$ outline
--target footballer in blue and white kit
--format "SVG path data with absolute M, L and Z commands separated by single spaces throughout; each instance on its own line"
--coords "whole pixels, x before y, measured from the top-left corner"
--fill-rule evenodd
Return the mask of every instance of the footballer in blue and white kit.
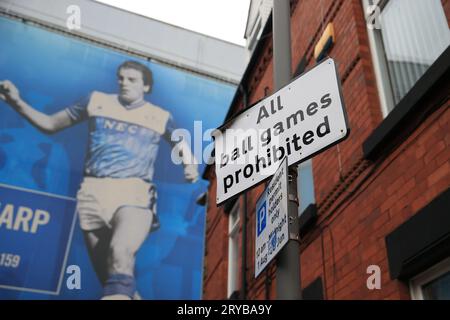
M 31 123 L 43 132 L 53 133 L 83 121 L 88 121 L 89 139 L 84 168 L 84 178 L 77 195 L 77 211 L 93 266 L 104 288 L 103 299 L 133 299 L 137 295 L 134 275 L 135 255 L 151 230 L 157 229 L 158 223 L 156 208 L 156 189 L 153 183 L 154 167 L 162 137 L 171 143 L 170 137 L 175 127 L 173 119 L 169 112 L 144 100 L 144 95 L 150 92 L 153 84 L 152 72 L 144 65 L 134 61 L 125 61 L 118 69 L 119 94 L 111 94 L 95 91 L 87 98 L 52 115 L 47 115 L 38 111 L 21 99 L 18 89 L 8 80 L 0 81 L 0 97 Z M 186 143 L 177 146 L 185 169 L 185 178 L 192 183 L 198 179 L 197 163 Z
M 153 226 L 157 224 L 156 217 L 156 202 L 153 198 L 157 196 L 152 183 L 155 163 L 158 152 L 160 139 L 164 137 L 170 142 L 170 136 L 175 128 L 172 117 L 170 113 L 144 100 L 128 105 L 122 102 L 119 95 L 93 92 L 90 97 L 66 109 L 68 114 L 74 123 L 89 120 L 89 139 L 84 171 L 85 178 L 81 188 L 77 195 L 80 223 L 83 230 L 92 230 L 97 229 L 103 225 L 109 225 L 112 215 L 123 203 L 139 207 L 152 207 L 154 216 Z M 132 192 L 117 192 L 111 190 L 116 183 L 118 188 Z M 95 196 L 103 200 L 97 202 L 92 201 L 93 189 Z

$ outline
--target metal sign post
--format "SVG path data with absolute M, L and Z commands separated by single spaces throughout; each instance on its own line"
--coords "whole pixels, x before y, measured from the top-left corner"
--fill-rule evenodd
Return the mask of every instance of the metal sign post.
M 288 181 L 288 198 L 289 202 L 288 207 L 288 221 L 289 234 L 298 239 L 290 239 L 281 251 L 277 257 L 276 286 L 277 299 L 288 299 L 292 300 L 301 299 L 300 268 L 300 260 L 298 236 L 299 228 L 298 217 L 297 178 L 297 169 L 296 165 L 289 166 Z M 290 25 L 290 0 L 274 0 L 273 19 L 274 83 L 275 90 L 279 89 L 291 81 L 291 48 Z

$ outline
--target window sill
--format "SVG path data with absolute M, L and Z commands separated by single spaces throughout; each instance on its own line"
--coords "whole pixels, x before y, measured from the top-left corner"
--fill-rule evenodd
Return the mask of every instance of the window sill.
M 450 215 L 448 215 L 448 209 L 450 205 L 450 189 L 447 189 L 413 216 L 385 237 L 386 248 L 387 252 L 391 279 L 395 279 L 406 280 L 419 273 L 450 255 Z
M 448 75 L 450 63 L 450 45 L 437 59 L 417 82 L 413 87 L 389 114 L 364 142 L 363 147 L 364 158 L 370 160 L 375 160 L 380 154 L 382 150 L 386 147 L 393 136 L 400 131 L 406 119 L 421 107 L 421 101 L 431 89 Z
M 317 211 L 317 207 L 315 203 L 312 203 L 300 214 L 299 219 L 299 230 L 301 235 L 305 235 L 314 225 L 317 220 L 318 216 Z

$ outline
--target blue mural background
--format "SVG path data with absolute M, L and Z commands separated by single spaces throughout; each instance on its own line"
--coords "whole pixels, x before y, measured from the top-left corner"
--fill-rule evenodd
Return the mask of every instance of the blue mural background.
M 2 39 L 0 54 L 0 79 L 9 79 L 19 88 L 22 98 L 35 108 L 49 114 L 67 107 L 95 90 L 110 93 L 117 92 L 116 68 L 125 60 L 137 60 L 149 66 L 154 76 L 153 92 L 145 99 L 170 111 L 179 127 L 188 129 L 193 137 L 194 120 L 201 120 L 203 129 L 218 127 L 222 123 L 236 87 L 158 63 L 147 61 L 76 39 L 5 18 L 0 18 L 0 32 Z M 155 171 L 155 180 L 158 190 L 158 212 L 162 227 L 149 236 L 139 251 L 136 260 L 136 276 L 138 289 L 143 299 L 200 299 L 201 293 L 204 223 L 204 208 L 195 204 L 195 199 L 206 190 L 206 182 L 201 180 L 193 184 L 185 183 L 182 166 L 173 164 L 171 160 L 169 143 L 162 141 Z M 7 105 L 0 101 L 0 184 L 74 198 L 81 182 L 87 141 L 87 123 L 82 123 L 52 135 L 43 134 L 32 126 Z M 67 235 L 74 220 L 73 236 L 40 243 L 41 257 L 39 264 L 17 276 L 30 285 L 40 281 L 29 279 L 49 272 L 56 273 L 49 278 L 56 279 L 62 271 L 59 294 L 51 294 L 0 288 L 0 299 L 99 299 L 102 290 L 91 265 L 85 246 L 82 232 L 72 210 L 65 210 L 68 217 L 60 220 L 60 229 Z M 32 236 L 8 229 L 0 223 L 0 253 L 22 252 L 29 241 L 34 241 Z M 66 285 L 67 275 L 64 270 L 55 270 L 55 262 L 63 256 L 68 244 L 66 265 L 78 265 L 81 270 L 81 290 L 69 290 Z M 1 282 L 17 270 L 0 266 L 0 286 L 6 284 Z M 6 202 L 11 201 L 10 192 L 0 190 L 0 214 Z M 16 193 L 14 201 L 19 202 L 24 195 Z M 206 164 L 202 163 L 199 168 L 201 174 Z M 203 141 L 203 149 L 211 141 Z

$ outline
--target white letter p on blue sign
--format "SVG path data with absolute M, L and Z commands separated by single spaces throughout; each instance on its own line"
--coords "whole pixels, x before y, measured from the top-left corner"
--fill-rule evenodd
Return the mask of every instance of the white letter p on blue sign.
M 266 202 L 264 202 L 260 209 L 259 209 L 257 217 L 258 221 L 257 222 L 257 232 L 258 236 L 259 236 L 266 226 Z

